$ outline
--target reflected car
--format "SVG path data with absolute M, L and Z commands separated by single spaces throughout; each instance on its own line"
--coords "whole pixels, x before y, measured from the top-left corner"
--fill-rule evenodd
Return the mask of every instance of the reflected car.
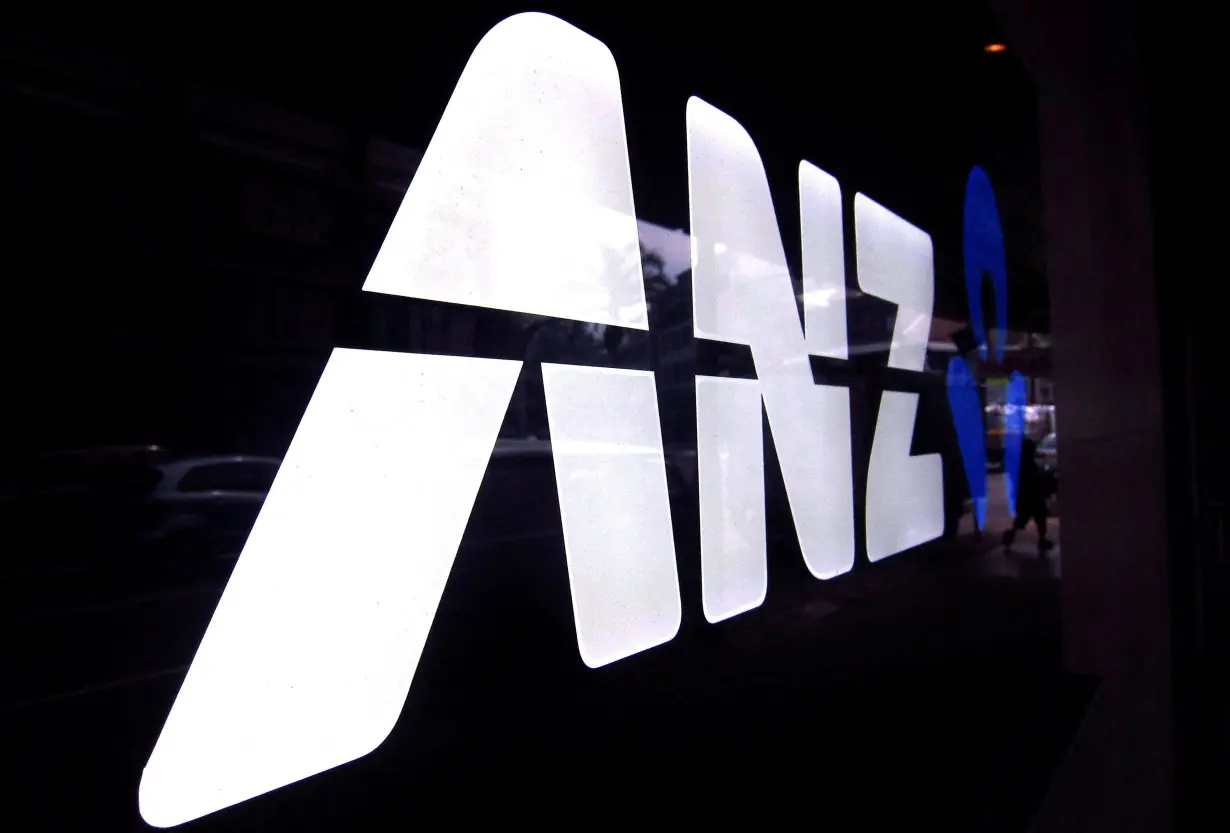
M 144 499 L 134 543 L 139 553 L 196 557 L 202 556 L 232 560 L 238 556 L 268 493 L 281 462 L 279 458 L 237 455 L 182 459 L 155 467 L 157 482 Z
M 1040 468 L 1051 473 L 1057 473 L 1057 438 L 1056 434 L 1052 432 L 1037 443 L 1036 460 Z
M 538 538 L 556 538 L 562 534 L 553 459 L 549 440 L 500 439 L 496 445 L 473 509 L 463 546 L 486 545 Z M 685 473 L 686 464 L 669 452 L 666 456 L 668 496 L 673 510 L 695 512 L 692 481 Z
M 1058 515 L 1058 497 L 1059 477 L 1057 463 L 1057 436 L 1053 431 L 1038 442 L 1035 456 L 1039 469 L 1047 476 L 1050 493 L 1047 498 L 1048 510 L 1052 515 Z
M 513 678 L 536 673 L 571 673 L 583 667 L 578 658 L 573 608 L 551 441 L 527 439 L 502 439 L 497 442 L 474 503 L 433 627 L 433 638 L 452 644 L 473 644 L 475 652 L 492 631 L 516 632 L 516 651 L 505 645 L 501 662 L 516 668 Z M 695 496 L 679 465 L 668 455 L 665 466 L 680 584 L 685 594 L 699 595 L 699 525 Z M 463 669 L 452 669 L 453 679 L 466 673 Z M 504 681 L 488 680 L 489 685 L 507 685 Z M 488 690 L 476 683 L 475 692 Z

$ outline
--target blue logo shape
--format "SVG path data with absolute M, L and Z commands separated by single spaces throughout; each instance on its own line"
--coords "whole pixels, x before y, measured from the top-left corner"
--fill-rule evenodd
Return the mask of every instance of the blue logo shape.
M 984 529 L 987 507 L 986 471 L 987 465 L 983 412 L 976 382 L 972 371 L 963 357 L 957 356 L 950 360 L 947 377 L 949 404 L 952 412 L 967 480 L 969 484 L 975 520 L 979 529 Z
M 1006 260 L 1001 225 L 995 197 L 989 178 L 981 167 L 975 166 L 968 177 L 965 200 L 963 237 L 965 272 L 970 319 L 980 356 L 983 360 L 987 359 L 987 335 L 983 315 L 983 297 L 984 275 L 989 274 L 995 295 L 996 336 L 994 340 L 996 362 L 1001 362 L 1003 357 L 1003 333 L 1007 326 L 1008 306 Z
M 995 363 L 1003 362 L 1004 334 L 1008 321 L 1007 272 L 1002 228 L 993 189 L 986 172 L 976 165 L 970 172 L 966 188 L 963 235 L 965 276 L 971 325 L 981 359 L 988 360 L 987 326 L 983 316 L 984 276 L 989 275 L 995 296 L 995 325 L 992 331 Z M 963 357 L 953 357 L 948 367 L 948 396 L 978 528 L 985 529 L 987 504 L 986 439 L 984 413 L 974 373 Z M 1019 373 L 1013 373 L 1009 384 L 1005 420 L 1005 464 L 1010 509 L 1015 514 L 1017 485 L 1019 481 L 1021 447 L 1024 430 L 1027 389 L 1025 378 Z

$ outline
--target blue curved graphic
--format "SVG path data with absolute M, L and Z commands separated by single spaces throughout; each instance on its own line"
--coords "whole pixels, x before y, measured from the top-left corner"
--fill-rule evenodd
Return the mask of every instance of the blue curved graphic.
M 985 528 L 987 506 L 986 449 L 983 410 L 975 378 L 965 359 L 959 356 L 953 358 L 948 365 L 947 384 L 949 402 L 957 432 L 964 468 L 969 485 L 975 520 L 979 529 Z
M 963 235 L 965 272 L 970 318 L 982 360 L 987 360 L 987 336 L 983 310 L 984 275 L 989 274 L 995 295 L 995 361 L 1003 362 L 1003 333 L 1007 326 L 1008 303 L 1006 262 L 1001 224 L 994 193 L 988 176 L 981 167 L 976 166 L 971 170 L 966 189 Z
M 983 314 L 984 276 L 989 275 L 995 296 L 995 321 L 992 329 L 995 363 L 1003 361 L 1004 335 L 1008 321 L 1007 271 L 1002 228 L 992 185 L 985 171 L 976 165 L 971 171 L 967 182 L 964 211 L 963 242 L 965 274 L 970 319 L 981 359 L 988 360 L 988 336 Z M 953 357 L 948 368 L 948 396 L 978 528 L 985 529 L 987 504 L 986 439 L 984 412 L 974 373 L 963 357 Z M 1010 508 L 1015 515 L 1027 394 L 1026 379 L 1017 371 L 1010 379 L 1006 405 L 1004 459 Z

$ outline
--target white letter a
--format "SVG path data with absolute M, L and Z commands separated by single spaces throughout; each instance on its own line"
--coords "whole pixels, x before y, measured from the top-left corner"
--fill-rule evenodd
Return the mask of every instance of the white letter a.
M 151 825 L 167 827 L 194 819 L 359 758 L 380 746 L 398 720 L 520 370 L 519 362 L 339 349 L 330 358 L 144 770 L 139 792 L 140 813 Z M 617 69 L 606 46 L 554 17 L 526 13 L 501 22 L 476 47 L 367 279 L 366 290 L 632 327 L 648 327 L 641 275 L 604 272 L 606 250 L 636 249 L 637 238 Z M 558 429 L 556 464 L 582 657 L 597 666 L 670 639 L 679 625 L 679 601 L 654 390 L 650 374 L 593 368 L 584 373 L 547 372 L 550 418 Z M 624 436 L 591 439 L 582 416 L 587 406 L 606 402 L 626 415 Z M 611 520 L 588 512 L 641 512 L 650 528 L 639 547 L 624 547 Z M 622 554 L 632 561 L 604 567 L 595 560 Z

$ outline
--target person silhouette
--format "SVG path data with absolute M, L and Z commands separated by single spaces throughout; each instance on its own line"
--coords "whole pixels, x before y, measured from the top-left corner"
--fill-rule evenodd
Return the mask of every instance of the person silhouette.
M 1047 500 L 1049 496 L 1048 477 L 1039 467 L 1036 458 L 1037 447 L 1035 441 L 1025 436 L 1022 441 L 1020 468 L 1016 491 L 1016 514 L 1011 528 L 1004 532 L 1002 540 L 1005 547 L 1010 549 L 1017 533 L 1025 528 L 1032 519 L 1039 533 L 1038 550 L 1042 555 L 1055 545 L 1046 537 L 1046 531 L 1048 514 Z

